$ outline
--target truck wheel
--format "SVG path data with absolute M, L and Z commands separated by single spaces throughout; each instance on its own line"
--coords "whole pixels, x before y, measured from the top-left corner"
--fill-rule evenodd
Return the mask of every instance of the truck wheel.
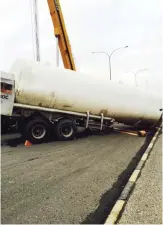
M 41 143 L 47 140 L 48 140 L 48 139 L 50 135 L 50 125 L 45 120 L 41 119 L 36 119 L 31 121 L 27 124 L 25 134 L 26 140 L 30 141 L 31 143 L 36 144 Z
M 58 139 L 63 141 L 66 140 L 71 140 L 75 137 L 76 131 L 77 130 L 76 125 L 72 120 L 68 119 L 63 119 L 61 120 L 56 124 L 55 131 L 57 138 Z

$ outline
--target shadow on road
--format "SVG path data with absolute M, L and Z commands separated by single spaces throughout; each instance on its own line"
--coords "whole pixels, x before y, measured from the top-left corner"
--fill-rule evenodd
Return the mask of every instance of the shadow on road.
M 1 135 L 1 146 L 5 146 L 6 145 L 12 147 L 17 147 L 19 145 L 24 144 L 25 140 L 25 139 L 14 131 L 9 131 L 11 132 L 7 132 L 7 134 Z M 112 128 L 106 132 L 101 131 L 97 130 L 89 131 L 91 130 L 86 130 L 83 128 L 79 128 L 75 139 L 80 139 L 85 138 L 91 136 L 98 136 L 106 134 L 115 133 L 115 132 Z M 111 127 L 123 128 L 125 130 L 129 130 L 127 129 L 134 130 L 135 128 L 121 124 L 117 124 L 113 126 L 113 124 Z M 50 140 L 44 143 L 51 143 L 49 142 L 59 141 L 54 137 Z
M 24 139 L 21 137 L 19 136 L 21 135 L 17 135 L 13 134 L 15 135 L 11 135 L 7 138 L 3 139 L 1 137 L 1 146 L 6 146 L 6 145 L 10 147 L 16 147 L 21 144 L 24 143 Z
M 15 134 L 9 133 L 11 134 L 3 135 L 1 137 L 1 146 L 5 146 L 6 145 L 12 147 L 17 147 L 19 145 L 24 144 L 25 140 L 23 137 L 18 134 L 14 133 Z M 91 136 L 96 136 L 94 135 L 100 136 L 98 135 L 103 135 L 104 133 L 97 131 L 91 131 L 93 132 L 87 131 L 83 131 L 78 133 L 77 134 L 75 139 L 80 139 L 85 138 Z M 49 143 L 57 141 L 55 137 L 51 140 L 46 141 L 48 142 L 43 142 L 45 143 Z M 109 134 L 111 131 L 108 132 L 108 133 Z

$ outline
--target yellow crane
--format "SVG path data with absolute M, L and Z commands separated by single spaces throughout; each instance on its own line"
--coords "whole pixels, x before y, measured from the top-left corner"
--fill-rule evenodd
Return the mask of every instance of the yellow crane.
M 62 58 L 64 66 L 67 69 L 76 70 L 74 61 L 70 44 L 68 37 L 64 20 L 60 4 L 59 0 L 47 0 L 51 16 L 53 24 L 55 37 L 58 38 L 58 43 Z

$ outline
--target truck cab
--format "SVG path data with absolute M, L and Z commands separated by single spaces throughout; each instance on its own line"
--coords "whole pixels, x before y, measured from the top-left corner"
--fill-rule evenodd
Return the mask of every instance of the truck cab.
M 0 75 L 1 93 L 1 129 L 2 133 L 3 133 L 8 130 L 9 126 L 10 128 L 12 123 L 13 123 L 12 118 L 12 114 L 14 105 L 15 91 L 15 85 L 14 78 L 13 74 L 0 71 Z

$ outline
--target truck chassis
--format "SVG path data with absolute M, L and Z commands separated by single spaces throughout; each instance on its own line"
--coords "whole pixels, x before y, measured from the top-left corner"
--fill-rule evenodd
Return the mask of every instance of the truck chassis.
M 25 139 L 33 143 L 39 143 L 44 142 L 50 139 L 55 136 L 59 140 L 73 140 L 76 135 L 77 127 L 83 127 L 88 130 L 88 129 L 92 129 L 104 131 L 107 131 L 111 125 L 115 120 L 113 118 L 105 117 L 102 112 L 100 116 L 90 114 L 89 110 L 85 113 L 81 113 L 69 111 L 48 108 L 14 103 L 13 111 L 13 115 L 16 119 L 16 129 L 19 133 L 23 135 Z

